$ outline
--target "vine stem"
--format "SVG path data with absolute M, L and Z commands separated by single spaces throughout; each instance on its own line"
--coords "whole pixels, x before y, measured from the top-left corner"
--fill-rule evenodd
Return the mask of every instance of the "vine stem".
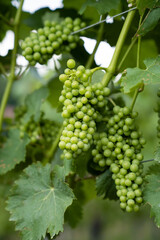
M 128 46 L 127 50 L 124 55 L 117 68 L 117 71 L 119 71 L 126 58 L 130 52 L 135 43 L 137 39 L 137 37 L 136 37 L 130 42 L 132 43 Z
M 127 16 L 123 26 L 117 42 L 115 50 L 107 72 L 102 80 L 102 84 L 105 86 L 107 86 L 112 77 L 115 73 L 119 56 L 125 40 L 131 24 L 134 16 L 135 14 L 135 10 L 134 10 L 130 12 L 129 12 Z
M 9 97 L 13 82 L 15 78 L 15 72 L 16 62 L 16 58 L 18 47 L 18 36 L 20 20 L 21 16 L 22 8 L 24 1 L 25 0 L 21 0 L 19 7 L 17 10 L 16 15 L 14 21 L 13 27 L 14 35 L 14 48 L 12 53 L 11 62 L 11 69 L 9 77 L 8 75 L 8 80 L 6 88 L 3 95 L 1 104 L 0 109 L 0 131 L 2 130 L 2 126 L 3 122 L 4 113 L 8 99 Z
M 46 158 L 47 158 L 43 163 L 45 164 L 49 161 L 52 156 L 54 156 L 56 150 L 61 136 L 63 129 L 63 124 L 60 128 L 55 140 L 52 145 L 48 152 L 47 151 Z
M 85 68 L 91 68 L 92 64 L 93 63 L 95 54 L 102 39 L 104 28 L 104 23 L 105 25 L 104 21 L 100 26 L 98 33 L 97 40 L 96 44 L 92 53 L 88 59 L 88 60 L 86 64 Z

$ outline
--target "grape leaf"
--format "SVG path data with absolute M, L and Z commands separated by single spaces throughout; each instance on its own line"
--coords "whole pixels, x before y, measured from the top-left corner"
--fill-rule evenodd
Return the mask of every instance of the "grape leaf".
M 113 200 L 114 198 L 114 200 L 118 199 L 117 195 L 116 194 L 116 190 L 114 180 L 112 178 L 112 174 L 109 170 L 108 168 L 106 171 L 97 177 L 96 178 L 96 188 L 97 194 L 98 196 L 102 196 L 104 199 L 107 198 L 111 200 Z
M 63 230 L 64 217 L 64 213 L 69 205 L 71 205 L 74 198 L 73 192 L 63 180 L 56 177 L 51 170 L 51 164 L 44 166 L 39 162 L 34 164 L 33 164 L 26 168 L 20 178 L 16 181 L 9 198 L 7 204 L 7 209 L 11 215 L 10 220 L 16 222 L 16 230 L 20 230 L 22 233 L 22 240 L 40 240 L 45 237 L 47 231 L 52 237 L 56 235 Z
M 92 84 L 94 84 L 102 81 L 103 76 L 104 78 L 105 72 L 103 70 L 99 70 L 95 72 L 94 72 L 92 76 Z
M 143 83 L 146 85 L 151 84 L 156 84 L 160 82 L 160 56 L 156 57 L 158 58 L 151 58 L 144 60 L 144 63 L 146 67 L 146 69 L 145 70 L 135 67 L 137 68 L 127 68 L 126 71 L 126 75 L 121 78 L 121 85 L 123 88 L 124 93 L 129 93 L 139 86 Z
M 44 87 L 41 88 L 35 91 L 29 95 L 27 97 L 25 101 L 25 103 L 27 107 L 27 112 L 24 116 L 24 119 L 23 117 L 24 122 L 26 122 L 31 118 L 29 117 L 34 116 L 34 120 L 37 121 L 39 120 L 41 114 L 40 109 L 41 111 L 41 106 L 44 101 L 48 96 L 49 90 L 48 92 L 48 88 Z
M 160 226 L 160 166 L 159 164 L 155 164 L 157 165 L 151 166 L 149 173 L 149 174 L 146 178 L 147 183 L 144 190 L 143 195 L 144 193 L 144 199 L 151 207 L 151 216 L 155 218 L 155 222 L 159 228 Z
M 15 165 L 16 165 L 23 161 L 23 162 L 25 161 L 26 149 L 26 145 L 28 144 L 29 140 L 26 134 L 25 134 L 23 139 L 20 138 L 20 133 L 18 129 L 11 129 L 9 132 L 9 136 L 3 148 L 0 148 L 0 175 L 4 174 L 13 169 L 14 169 Z
M 109 1 L 103 0 L 87 0 L 82 6 L 79 12 L 81 14 L 83 14 L 86 9 L 88 6 L 92 6 L 92 7 L 96 8 L 100 15 L 105 14 L 109 12 L 114 9 L 115 10 L 119 7 L 120 1 L 121 0 L 111 0 L 113 1 L 107 0 Z
M 160 148 L 159 145 L 154 153 L 154 160 L 160 163 Z
M 79 222 L 82 218 L 83 215 L 82 210 L 82 206 L 78 200 L 74 200 L 71 206 L 69 206 L 65 213 L 65 221 L 68 222 L 68 223 L 72 228 L 76 227 Z
M 80 175 L 78 176 L 83 177 L 85 174 L 87 170 L 87 166 L 88 162 L 91 157 L 91 149 L 86 152 L 84 152 L 78 156 L 75 160 L 75 164 L 76 172 Z
M 143 36 L 154 28 L 157 24 L 160 18 L 160 8 L 156 8 L 149 12 L 141 25 L 137 33 L 138 34 L 142 36 Z
M 160 0 L 142 0 L 144 1 L 140 0 L 135 1 L 137 2 L 137 7 L 139 10 L 140 14 L 143 14 L 144 12 L 147 8 L 152 9 L 155 7 L 160 7 Z

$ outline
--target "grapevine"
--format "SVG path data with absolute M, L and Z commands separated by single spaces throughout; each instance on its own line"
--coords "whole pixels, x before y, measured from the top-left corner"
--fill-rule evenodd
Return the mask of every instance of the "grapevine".
M 14 235 L 13 239 L 32 240 L 48 240 L 61 238 L 68 240 L 65 229 L 71 231 L 66 224 L 75 228 L 84 216 L 85 222 L 85 228 L 84 235 L 91 239 L 109 236 L 114 239 L 124 238 L 125 229 L 132 229 L 136 236 L 135 219 L 139 221 L 141 228 L 141 238 L 145 239 L 146 226 L 151 239 L 155 239 L 155 235 L 152 222 L 146 219 L 153 216 L 156 227 L 160 227 L 160 218 L 159 207 L 160 191 L 159 187 L 160 177 L 160 147 L 159 143 L 160 133 L 160 105 L 159 101 L 160 93 L 159 83 L 160 75 L 159 36 L 160 6 L 159 1 L 152 0 L 140 1 L 131 0 L 101 1 L 63 1 L 63 4 L 54 10 L 48 6 L 31 13 L 24 9 L 27 0 L 18 1 L 1 1 L 0 16 L 1 27 L 0 40 L 6 42 L 5 36 L 10 29 L 14 35 L 14 47 L 5 55 L 0 57 L 0 78 L 1 82 L 0 113 L 0 213 L 1 226 L 0 231 L 0 238 L 11 239 L 10 232 Z M 104 59 L 103 64 L 98 62 L 97 57 L 100 50 Z M 91 44 L 93 39 L 93 51 L 87 50 L 87 40 Z M 109 47 L 106 55 L 102 48 L 103 44 Z M 109 224 L 114 220 L 114 235 Z M 110 56 L 109 49 L 114 46 L 114 54 Z M 120 231 L 116 234 L 118 228 L 123 230 L 122 237 Z M 111 58 L 108 67 L 106 61 Z M 115 222 L 123 224 L 121 228 Z M 75 240 L 79 239 L 76 231 Z M 19 236 L 13 231 L 19 231 Z M 90 225 L 91 232 L 87 230 Z M 128 240 L 130 235 L 125 235 Z M 81 228 L 83 234 L 83 222 Z

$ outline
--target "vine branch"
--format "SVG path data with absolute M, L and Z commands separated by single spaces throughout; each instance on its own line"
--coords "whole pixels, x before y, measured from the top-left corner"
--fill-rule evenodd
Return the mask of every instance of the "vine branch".
M 129 12 L 127 16 L 123 26 L 117 42 L 115 50 L 110 64 L 108 68 L 108 72 L 105 74 L 103 79 L 102 80 L 102 84 L 106 87 L 113 76 L 115 74 L 118 60 L 119 56 L 125 40 L 131 24 L 134 16 L 135 14 L 135 10 L 134 10 L 130 12 Z
M 104 21 L 100 26 L 99 30 L 98 31 L 97 40 L 96 44 L 92 53 L 88 59 L 88 60 L 85 67 L 88 68 L 90 68 L 91 67 L 94 60 L 94 57 L 100 43 L 101 42 L 104 30 L 104 23 L 105 25 Z M 104 20 L 104 17 L 103 18 Z
M 13 25 L 14 37 L 14 48 L 12 53 L 11 62 L 11 68 L 10 75 L 8 77 L 8 81 L 3 95 L 1 104 L 0 109 L 0 131 L 2 130 L 2 126 L 3 122 L 4 113 L 6 106 L 11 90 L 13 82 L 15 78 L 15 72 L 16 62 L 16 58 L 18 47 L 18 39 L 19 27 L 21 15 L 22 9 L 23 4 L 24 0 L 21 0 L 20 3 L 19 8 L 17 10 L 14 21 Z

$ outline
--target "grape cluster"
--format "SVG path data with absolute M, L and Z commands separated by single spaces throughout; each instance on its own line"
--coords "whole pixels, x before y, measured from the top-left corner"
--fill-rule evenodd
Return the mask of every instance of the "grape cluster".
M 63 105 L 62 117 L 64 118 L 63 124 L 64 128 L 60 139 L 59 146 L 64 152 L 64 157 L 67 159 L 74 158 L 78 155 L 90 148 L 93 141 L 93 135 L 96 130 L 96 122 L 101 120 L 101 115 L 98 109 L 105 108 L 106 102 L 105 97 L 110 94 L 110 89 L 106 87 L 104 88 L 101 83 L 91 85 L 91 79 L 92 71 L 88 69 L 81 65 L 75 69 L 75 62 L 72 58 L 66 62 L 68 67 L 59 77 L 60 81 L 64 83 L 62 92 L 59 100 Z
M 22 42 L 21 47 L 23 51 L 22 50 L 22 55 L 28 60 L 30 64 L 34 66 L 37 62 L 41 64 L 45 64 L 52 56 L 54 54 L 59 54 L 63 52 L 69 52 L 77 46 L 77 42 L 79 41 L 79 35 L 77 34 L 71 35 L 71 33 L 85 27 L 85 23 L 80 20 L 82 19 L 78 18 L 74 19 L 73 21 L 70 17 L 66 17 L 63 21 L 59 22 L 53 21 L 45 21 L 44 26 L 43 28 L 39 28 L 36 32 L 31 32 L 29 36 Z
M 136 128 L 134 119 L 137 115 L 136 111 L 132 113 L 128 107 L 123 107 L 115 106 L 113 109 L 113 115 L 108 121 L 106 127 L 106 132 L 98 133 L 94 134 L 94 143 L 95 147 L 92 151 L 93 161 L 103 168 L 109 166 L 112 173 L 112 177 L 115 182 L 117 191 L 117 195 L 120 200 L 120 207 L 128 212 L 135 211 L 139 211 L 139 206 L 143 201 L 142 197 L 142 193 L 141 186 L 143 181 L 142 174 L 142 164 L 140 163 L 143 158 L 141 151 L 145 143 L 145 139 L 141 137 L 141 133 Z
M 155 110 L 158 114 L 158 120 L 157 133 L 157 137 L 160 138 L 160 88 L 157 93 L 158 99 L 159 97 L 157 104 L 157 106 Z
M 23 122 L 23 117 L 26 110 L 26 108 L 25 106 L 21 106 L 15 110 L 15 118 L 17 126 L 20 130 L 20 137 L 23 138 L 25 133 L 27 133 L 30 139 L 30 143 L 32 144 L 47 145 L 47 146 L 53 143 L 57 133 L 58 133 L 58 127 L 56 123 L 55 125 L 55 122 L 44 118 L 44 114 L 42 113 L 39 121 L 37 122 L 35 122 L 33 117 L 31 117 L 29 121 L 26 123 Z

